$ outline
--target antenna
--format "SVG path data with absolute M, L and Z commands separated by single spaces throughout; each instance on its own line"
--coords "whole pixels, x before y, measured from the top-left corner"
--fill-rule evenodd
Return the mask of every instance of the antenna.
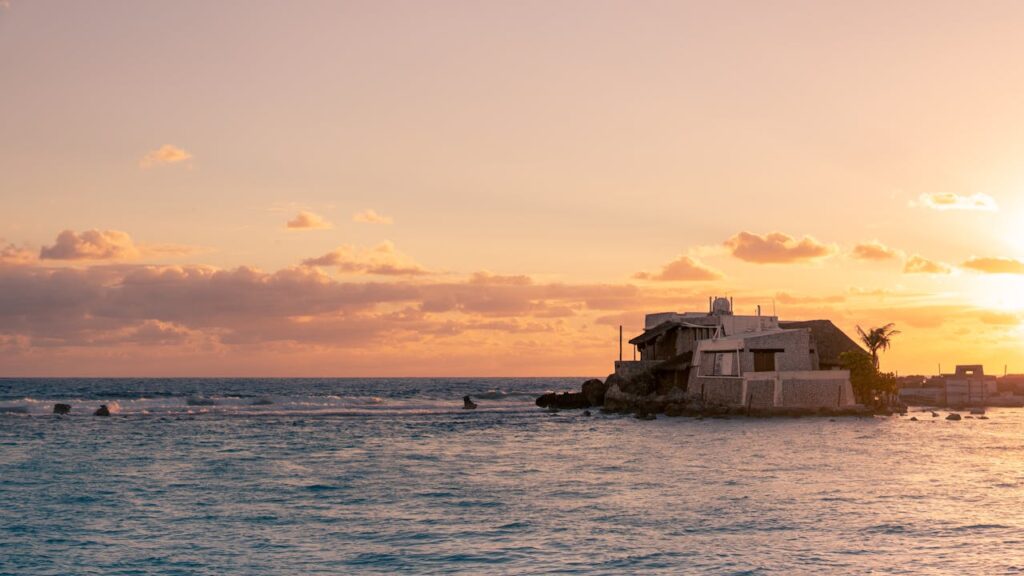
M 621 363 L 623 360 L 623 327 L 621 324 L 619 327 L 619 362 Z

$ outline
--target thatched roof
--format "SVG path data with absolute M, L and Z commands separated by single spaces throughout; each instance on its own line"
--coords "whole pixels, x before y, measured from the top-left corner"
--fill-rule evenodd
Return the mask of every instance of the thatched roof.
M 849 351 L 864 351 L 858 344 L 829 320 L 812 320 L 808 321 L 779 321 L 780 328 L 793 329 L 808 328 L 815 340 L 821 368 L 826 369 L 832 367 L 839 366 L 839 356 L 843 353 Z

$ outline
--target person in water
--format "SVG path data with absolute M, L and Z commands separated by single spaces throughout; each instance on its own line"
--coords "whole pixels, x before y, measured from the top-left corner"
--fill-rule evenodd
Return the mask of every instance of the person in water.
M 466 395 L 463 399 L 464 403 L 463 409 L 477 409 L 477 404 L 472 401 L 470 396 Z

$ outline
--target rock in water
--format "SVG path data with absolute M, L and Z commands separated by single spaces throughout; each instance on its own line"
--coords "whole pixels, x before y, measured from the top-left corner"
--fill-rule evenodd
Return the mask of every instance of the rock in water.
M 598 379 L 592 379 L 582 383 L 582 393 L 591 406 L 602 406 L 604 402 L 605 394 L 608 386 L 602 381 Z
M 936 412 L 932 411 L 931 414 L 932 417 L 934 418 L 939 417 L 939 414 Z
M 66 414 L 70 413 L 72 407 L 68 404 L 58 403 L 53 406 L 53 414 Z
M 101 405 L 94 413 L 95 416 L 100 416 L 107 417 L 111 415 L 110 411 L 107 405 Z
M 581 414 L 585 417 L 589 417 L 592 416 L 591 412 L 588 410 L 584 410 L 583 414 Z
M 470 396 L 466 395 L 463 399 L 464 403 L 463 409 L 475 409 L 478 407 L 477 404 L 472 401 Z
M 961 420 L 962 418 L 960 414 L 956 413 L 950 413 L 946 418 L 946 420 L 957 421 Z
M 581 409 L 591 407 L 586 397 L 583 393 L 576 393 L 566 392 L 561 394 L 551 393 L 545 394 L 537 398 L 535 402 L 537 406 L 544 408 L 569 409 Z
M 910 420 L 913 421 L 918 421 L 918 419 L 915 415 L 915 417 L 911 417 Z

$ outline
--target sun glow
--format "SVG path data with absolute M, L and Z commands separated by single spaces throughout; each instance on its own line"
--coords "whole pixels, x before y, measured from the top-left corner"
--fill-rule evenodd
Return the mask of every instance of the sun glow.
M 973 299 L 978 306 L 998 312 L 1015 312 L 1024 311 L 1024 277 L 1001 275 L 994 275 L 985 277 L 977 277 L 972 288 Z

